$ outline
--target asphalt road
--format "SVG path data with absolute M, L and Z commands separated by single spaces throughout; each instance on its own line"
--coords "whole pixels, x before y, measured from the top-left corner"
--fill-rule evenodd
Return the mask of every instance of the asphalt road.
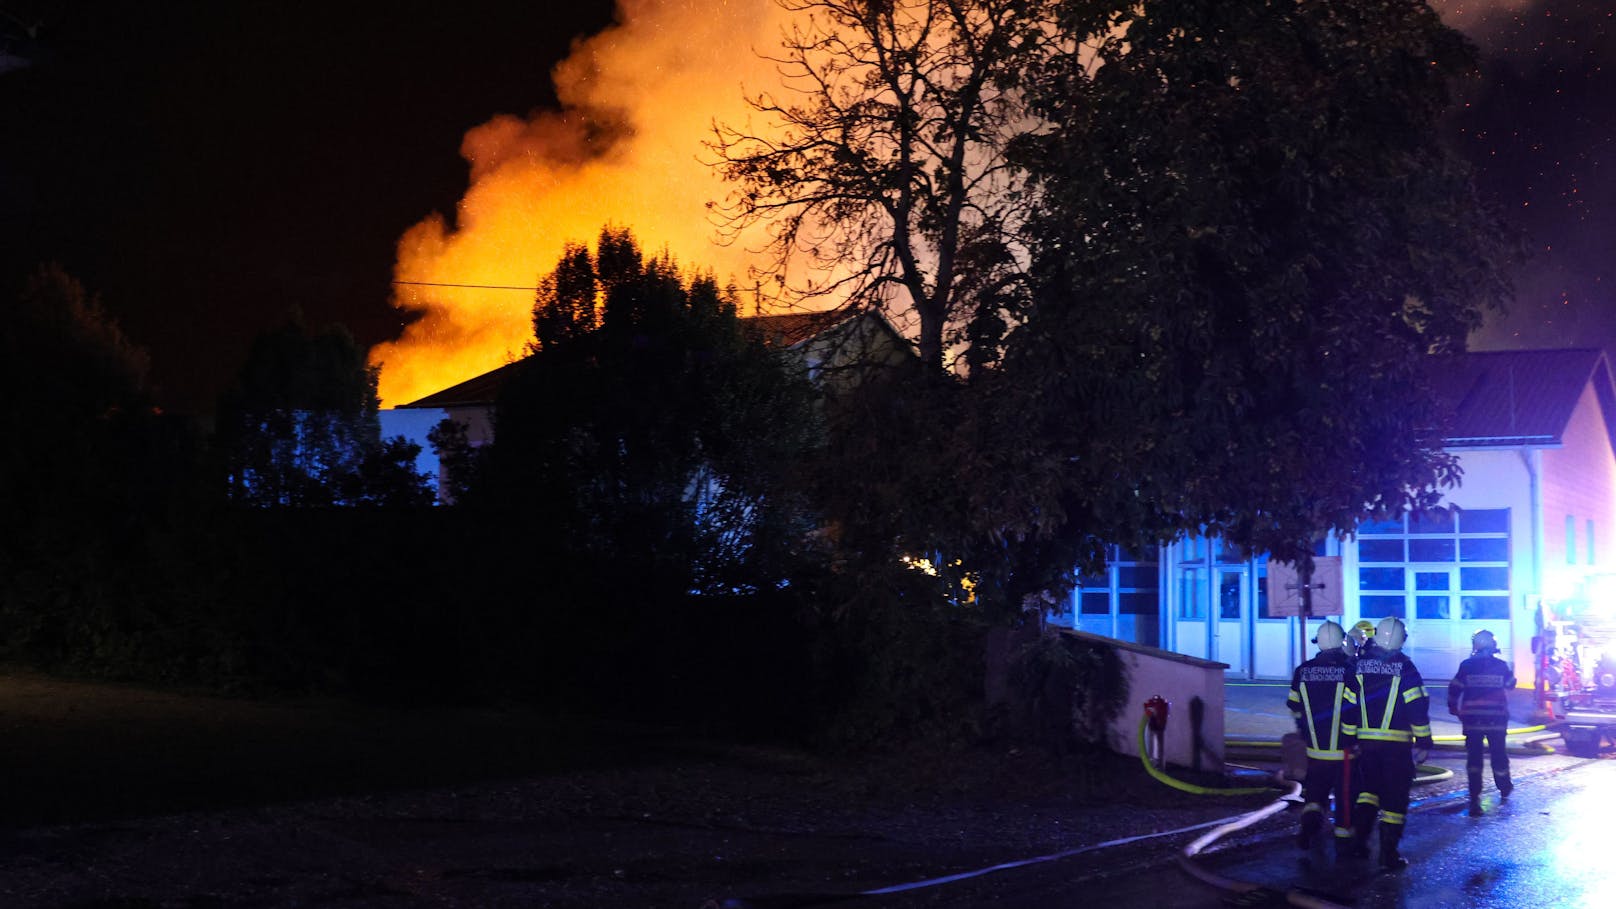
M 1355 909 L 1484 909 L 1527 906 L 1616 907 L 1616 754 L 1592 761 L 1557 752 L 1515 756 L 1512 762 L 1517 788 L 1511 800 L 1501 801 L 1487 774 L 1486 815 L 1468 817 L 1463 750 L 1452 746 L 1434 751 L 1430 763 L 1452 771 L 1452 778 L 1418 786 L 1402 850 L 1412 865 L 1401 872 L 1381 872 L 1372 860 L 1335 859 L 1330 845 L 1306 854 L 1294 846 L 1297 812 L 1288 809 L 1215 841 L 1193 860 L 1200 876 L 1183 868 L 1183 847 L 1210 832 L 1203 830 L 1039 861 L 871 899 L 882 907 L 1085 907 L 1160 907 L 1164 909 L 1209 909 L 1233 906 L 1349 906 Z M 1230 736 L 1259 736 L 1288 726 L 1282 710 L 1273 707 L 1275 687 L 1258 686 L 1230 691 Z M 1457 725 L 1444 715 L 1433 717 L 1439 735 L 1457 731 Z M 1438 685 L 1432 699 L 1441 705 L 1443 693 Z M 1225 887 L 1213 886 L 1205 878 L 1221 879 Z M 1559 738 L 1545 743 L 1558 749 Z

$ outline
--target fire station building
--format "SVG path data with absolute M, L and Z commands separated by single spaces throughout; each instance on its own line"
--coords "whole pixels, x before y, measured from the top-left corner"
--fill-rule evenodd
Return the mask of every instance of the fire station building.
M 1476 352 L 1463 355 L 1457 366 L 1435 377 L 1438 391 L 1453 403 L 1455 418 L 1444 443 L 1463 468 L 1463 482 L 1444 496 L 1452 511 L 1361 525 L 1354 536 L 1319 541 L 1316 555 L 1340 557 L 1339 592 L 1322 591 L 1321 601 L 1339 604 L 1339 620 L 1347 627 L 1361 619 L 1402 618 L 1409 631 L 1405 650 L 1428 678 L 1447 679 L 1468 654 L 1471 635 L 1484 628 L 1493 632 L 1522 685 L 1532 685 L 1532 640 L 1540 627 L 1540 604 L 1571 597 L 1591 576 L 1616 569 L 1616 392 L 1607 358 L 1597 349 Z M 1234 550 L 1216 538 L 1193 537 L 1142 553 L 1115 548 L 1104 575 L 1083 576 L 1058 624 L 1226 664 L 1229 678 L 1288 679 L 1317 620 L 1301 635 L 1297 620 L 1269 602 L 1267 559 Z

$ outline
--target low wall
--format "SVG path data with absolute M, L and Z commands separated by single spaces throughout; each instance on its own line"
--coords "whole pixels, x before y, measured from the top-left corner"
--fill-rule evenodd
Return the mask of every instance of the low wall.
M 1224 761 L 1224 683 L 1227 664 L 1206 660 L 1076 630 L 1062 629 L 1058 632 L 1114 648 L 1126 669 L 1128 692 L 1123 712 L 1112 724 L 1109 732 L 1110 746 L 1119 753 L 1138 755 L 1138 729 L 1146 700 L 1158 695 L 1169 703 L 1169 714 L 1164 740 L 1165 757 L 1169 764 L 1198 770 L 1221 771 Z

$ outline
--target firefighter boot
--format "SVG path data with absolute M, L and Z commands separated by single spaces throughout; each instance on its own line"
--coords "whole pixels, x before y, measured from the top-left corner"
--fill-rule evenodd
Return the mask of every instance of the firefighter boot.
M 1323 825 L 1322 811 L 1310 804 L 1305 808 L 1300 821 L 1300 828 L 1297 834 L 1296 840 L 1298 847 L 1304 850 L 1310 849 Z
M 1468 815 L 1472 817 L 1480 817 L 1485 813 L 1479 795 L 1472 794 L 1469 798 L 1468 809 Z
M 1507 800 L 1510 796 L 1514 788 L 1511 778 L 1508 774 L 1499 775 L 1495 771 L 1494 778 L 1501 798 Z
M 1400 870 L 1406 867 L 1409 863 L 1407 859 L 1401 856 L 1398 846 L 1403 832 L 1402 824 L 1381 824 L 1380 839 L 1380 866 L 1386 870 Z
M 1359 806 L 1364 808 L 1365 817 L 1358 819 L 1354 827 L 1354 836 L 1348 841 L 1347 852 L 1349 857 L 1361 859 L 1371 856 L 1368 841 L 1376 821 L 1375 811 L 1364 806 Z

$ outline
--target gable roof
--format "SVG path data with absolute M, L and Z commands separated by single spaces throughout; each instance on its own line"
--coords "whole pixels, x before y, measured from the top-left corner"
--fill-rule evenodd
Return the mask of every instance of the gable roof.
M 1604 352 L 1594 348 L 1519 350 L 1471 352 L 1443 360 L 1432 376 L 1433 388 L 1452 405 L 1452 419 L 1444 438 L 1449 448 L 1500 447 L 1551 447 L 1560 445 L 1573 411 L 1585 388 L 1592 383 L 1601 403 L 1609 433 L 1616 415 L 1616 393 Z
M 496 400 L 501 389 L 521 361 L 516 361 L 502 366 L 411 402 L 397 405 L 397 409 L 432 408 L 443 408 L 492 405 Z
M 843 309 L 811 312 L 801 312 L 745 317 L 740 320 L 742 331 L 771 346 L 792 347 L 804 342 L 854 318 L 855 314 Z
M 879 328 L 889 333 L 901 343 L 907 344 L 886 319 L 872 311 L 835 310 L 744 317 L 739 320 L 742 331 L 772 347 L 792 348 L 863 317 L 874 317 Z M 501 389 L 521 361 L 517 360 L 414 401 L 398 405 L 398 409 L 493 406 Z

